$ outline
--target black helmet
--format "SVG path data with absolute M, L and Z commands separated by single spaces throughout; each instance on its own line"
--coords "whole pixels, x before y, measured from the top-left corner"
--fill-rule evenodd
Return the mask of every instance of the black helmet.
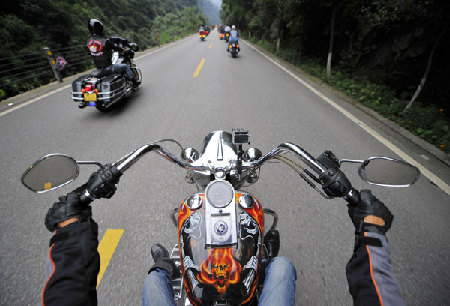
M 89 23 L 88 24 L 88 28 L 91 33 L 96 35 L 103 36 L 104 34 L 103 29 L 103 25 L 99 20 L 95 19 L 90 19 Z

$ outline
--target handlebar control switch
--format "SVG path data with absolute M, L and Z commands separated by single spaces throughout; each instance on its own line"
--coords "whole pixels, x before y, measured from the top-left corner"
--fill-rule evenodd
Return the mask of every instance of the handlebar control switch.
M 249 131 L 245 129 L 242 129 L 238 128 L 236 129 L 232 129 L 232 143 L 236 145 L 239 145 L 250 144 L 250 138 Z
M 115 185 L 119 182 L 120 177 L 122 174 L 117 168 L 116 166 L 112 166 L 111 164 L 107 164 L 104 168 L 99 170 L 91 175 L 87 184 L 87 189 L 91 195 L 98 199 L 102 198 L 106 198 L 108 199 L 112 197 L 117 189 Z
M 340 168 L 340 163 L 339 159 L 335 156 L 335 154 L 330 151 L 326 150 L 328 151 L 324 151 L 317 159 L 326 169 L 330 169 L 337 170 Z
M 352 191 L 352 186 L 350 182 L 343 172 L 336 170 L 330 169 L 320 175 L 319 178 L 322 184 L 323 189 L 328 196 L 333 197 L 342 197 L 347 196 L 351 189 Z

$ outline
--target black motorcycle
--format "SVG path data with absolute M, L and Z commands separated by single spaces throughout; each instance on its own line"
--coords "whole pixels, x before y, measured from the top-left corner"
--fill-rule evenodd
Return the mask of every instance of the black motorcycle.
M 112 59 L 112 64 L 128 64 L 137 78 L 134 84 L 124 75 L 109 69 L 96 69 L 89 74 L 80 77 L 75 80 L 72 85 L 72 99 L 79 103 L 79 107 L 83 108 L 87 106 L 95 106 L 99 111 L 104 112 L 108 110 L 124 98 L 130 96 L 133 92 L 137 90 L 142 81 L 142 71 L 134 64 L 133 59 L 135 54 L 140 48 L 134 43 L 130 43 L 123 45 L 122 40 L 111 37 L 110 40 L 114 43 Z
M 227 51 L 231 53 L 231 55 L 233 58 L 237 57 L 239 50 L 240 52 L 240 47 L 238 42 L 232 42 L 234 43 L 229 43 L 227 50 Z

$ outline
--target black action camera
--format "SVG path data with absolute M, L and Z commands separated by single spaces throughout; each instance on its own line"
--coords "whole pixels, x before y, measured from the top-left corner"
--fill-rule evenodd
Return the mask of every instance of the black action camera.
M 236 145 L 250 144 L 250 138 L 249 131 L 245 129 L 241 129 L 237 128 L 239 129 L 232 129 L 232 142 L 235 146 Z

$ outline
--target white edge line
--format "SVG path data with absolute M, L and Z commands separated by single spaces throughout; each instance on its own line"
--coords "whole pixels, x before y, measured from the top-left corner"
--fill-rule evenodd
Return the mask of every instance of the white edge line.
M 26 102 L 20 104 L 12 108 L 6 110 L 0 113 L 0 117 L 31 104 L 39 100 L 47 97 L 63 90 L 67 88 L 72 87 L 69 84 L 52 91 L 34 98 Z M 135 60 L 140 59 L 157 52 L 163 50 L 167 48 L 175 45 L 182 41 L 186 40 L 187 39 L 191 37 L 189 36 L 187 37 L 172 43 L 168 45 L 149 52 L 138 57 Z
M 387 147 L 401 158 L 411 164 L 417 167 L 421 172 L 425 176 L 445 192 L 450 195 L 450 186 L 448 185 L 442 180 L 398 147 L 389 141 L 356 117 L 332 100 L 313 87 L 305 81 L 283 66 L 279 63 L 251 45 L 245 42 L 251 48 L 263 56 L 267 59 L 292 77 L 300 83 L 325 101 L 339 111 L 349 119 L 358 125 L 368 133 Z
M 26 102 L 20 104 L 16 106 L 1 113 L 0 112 L 0 117 L 26 106 L 39 100 L 47 97 L 63 90 L 67 88 L 71 87 L 71 85 L 66 85 L 62 87 L 47 93 L 40 96 L 34 98 Z

